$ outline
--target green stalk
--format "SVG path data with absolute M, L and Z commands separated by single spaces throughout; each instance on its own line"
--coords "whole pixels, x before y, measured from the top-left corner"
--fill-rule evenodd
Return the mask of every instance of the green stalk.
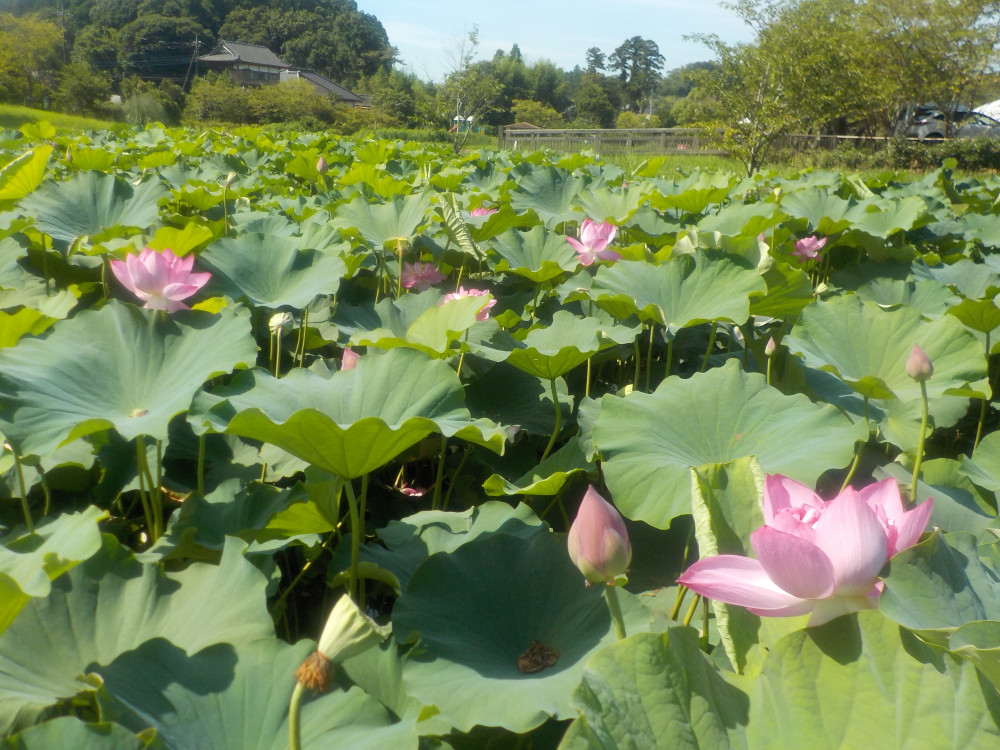
M 361 527 L 359 536 L 364 536 L 364 522 L 366 511 L 366 506 L 368 486 L 368 475 L 366 474 L 361 477 L 361 493 L 358 499 L 358 510 Z M 358 603 L 361 610 L 365 610 L 366 587 L 364 579 L 359 578 L 358 583 Z M 360 553 L 360 538 L 358 544 L 358 550 Z
M 276 340 L 274 364 L 274 372 L 275 378 L 280 378 L 280 371 L 281 349 L 283 326 L 278 326 L 275 335 Z
M 917 498 L 917 488 L 918 478 L 923 456 L 926 432 L 928 420 L 928 399 L 925 381 L 920 381 L 922 404 L 922 411 L 920 432 L 918 446 L 914 465 L 910 496 L 911 502 L 915 502 Z
M 638 391 L 640 386 L 641 360 L 640 351 L 639 336 L 638 335 L 634 341 L 635 371 L 633 382 L 633 389 Z
M 138 490 L 140 501 L 142 505 L 147 528 L 152 539 L 155 524 L 153 511 L 151 505 L 144 474 L 141 467 L 141 456 L 143 449 L 140 436 L 136 442 L 137 477 L 139 484 Z
M 301 741 L 300 712 L 302 698 L 304 694 L 305 686 L 297 680 L 290 700 L 289 709 L 289 717 L 288 721 L 289 729 L 289 746 L 290 750 L 301 750 L 302 746 Z
M 351 542 L 350 577 L 348 588 L 348 593 L 352 600 L 357 600 L 360 547 L 360 540 L 362 532 L 358 504 L 350 479 L 345 481 L 345 487 L 348 499 L 350 523 L 352 537 Z
M 973 450 L 977 448 L 981 440 L 985 422 L 989 400 L 988 394 L 981 401 L 981 408 Z M 986 376 L 989 385 L 990 353 L 991 344 L 990 339 L 990 332 L 986 332 L 986 358 L 987 372 Z
M 554 378 L 550 380 L 551 393 L 555 409 L 555 424 L 553 432 L 540 460 L 540 462 L 545 460 L 550 453 L 556 441 L 561 428 L 561 411 L 556 388 L 556 381 Z
M 151 541 L 155 543 L 162 534 L 162 501 L 160 495 L 160 485 L 155 483 L 148 462 L 145 449 L 144 435 L 139 435 L 136 440 L 137 448 L 137 461 L 141 487 L 144 479 L 148 492 L 148 505 L 152 516 L 150 529 Z
M 707 368 L 710 356 L 714 348 L 717 330 L 717 321 L 712 320 L 708 346 L 699 372 L 704 372 Z
M 678 590 L 674 605 L 670 614 L 670 619 L 676 621 L 678 615 L 686 594 L 688 590 L 686 586 L 679 584 L 678 586 Z
M 612 580 L 605 588 L 605 598 L 611 617 L 615 627 L 616 636 L 618 640 L 626 639 L 626 630 L 615 583 Z
M 447 510 L 449 506 L 452 493 L 458 478 L 471 452 L 471 448 L 467 448 L 463 455 L 461 460 L 450 481 L 448 491 L 444 499 L 442 510 Z
M 588 357 L 586 364 L 585 398 L 589 398 L 589 394 L 591 378 L 592 364 L 592 359 Z
M 199 435 L 198 442 L 197 475 L 197 491 L 200 495 L 204 495 L 204 485 L 206 441 L 205 434 L 203 433 Z
M 52 497 L 45 475 L 45 473 L 40 464 L 37 468 L 44 497 L 43 514 L 42 512 L 43 517 L 47 516 L 50 510 Z
M 24 480 L 23 469 L 20 459 L 15 451 L 12 450 L 20 489 L 20 499 L 22 510 L 29 533 L 34 534 L 35 530 L 27 499 L 26 485 Z
M 863 442 L 858 441 L 853 461 L 845 478 L 840 490 L 840 494 L 845 491 L 853 477 L 859 465 L 862 452 L 868 441 Z
M 650 323 L 649 330 L 649 339 L 647 349 L 646 371 L 645 384 L 644 389 L 646 393 L 650 392 L 651 367 L 652 363 L 652 354 L 654 339 L 654 323 Z
M 691 622 L 699 604 L 702 598 L 700 594 L 697 593 L 683 620 L 683 625 L 688 626 Z
M 299 355 L 299 367 L 304 367 L 304 361 L 306 349 L 309 316 L 308 315 L 308 308 L 304 308 L 303 312 L 300 330 L 301 346 L 301 351 Z
M 665 379 L 670 376 L 672 368 L 674 340 L 668 336 L 667 343 L 666 370 L 665 368 L 664 380 Z
M 767 356 L 766 377 L 766 381 L 767 385 L 771 385 L 772 379 L 772 368 L 773 356 Z
M 441 502 L 441 496 L 444 473 L 444 469 L 447 446 L 447 437 L 442 436 L 441 447 L 437 469 L 433 495 L 432 498 L 432 510 L 438 510 Z

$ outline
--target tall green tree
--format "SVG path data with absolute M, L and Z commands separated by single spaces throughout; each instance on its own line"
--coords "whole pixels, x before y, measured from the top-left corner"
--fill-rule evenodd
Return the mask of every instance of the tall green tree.
M 664 58 L 655 42 L 635 35 L 621 44 L 608 58 L 607 63 L 609 68 L 617 73 L 622 85 L 623 94 L 627 106 L 635 112 L 644 109 L 644 103 L 650 103 L 664 65 Z
M 8 13 L 0 13 L 0 94 L 12 101 L 22 101 L 30 106 L 39 104 L 38 84 L 47 85 L 53 83 L 54 72 L 58 69 L 61 56 L 63 33 L 58 25 L 37 15 L 29 15 L 18 18 Z

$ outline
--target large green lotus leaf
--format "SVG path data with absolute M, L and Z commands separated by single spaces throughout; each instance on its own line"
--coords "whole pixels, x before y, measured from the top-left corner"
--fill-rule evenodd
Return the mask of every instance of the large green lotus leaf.
M 536 467 L 522 476 L 512 481 L 508 481 L 498 474 L 491 475 L 483 484 L 486 494 L 490 496 L 539 495 L 549 496 L 557 494 L 571 477 L 580 473 L 593 472 L 597 465 L 585 455 L 576 435 L 562 447 L 543 461 Z
M 565 272 L 574 270 L 578 265 L 577 255 L 564 236 L 549 231 L 539 224 L 525 232 L 510 230 L 496 237 L 492 242 L 492 249 L 502 257 L 493 268 L 498 272 L 510 272 L 529 279 L 537 284 L 559 277 Z
M 559 719 L 575 716 L 568 700 L 590 655 L 616 639 L 601 586 L 587 586 L 567 554 L 565 534 L 534 534 L 525 539 L 498 533 L 466 544 L 453 552 L 433 555 L 417 569 L 393 610 L 393 629 L 397 639 L 419 633 L 419 650 L 404 665 L 404 682 L 408 693 L 427 705 L 434 705 L 459 731 L 469 731 L 474 725 L 501 726 L 515 732 L 526 732 L 552 717 Z M 559 654 L 555 664 L 527 674 L 519 670 L 518 661 L 534 643 Z M 619 591 L 628 632 L 647 630 L 651 622 L 650 616 L 629 594 Z
M 346 264 L 340 257 L 305 248 L 297 238 L 270 236 L 258 233 L 249 233 L 235 238 L 225 237 L 208 247 L 200 256 L 200 260 L 218 275 L 213 278 L 213 286 L 217 289 L 221 288 L 233 298 L 246 297 L 252 305 L 270 308 L 289 307 L 302 310 L 319 295 L 336 293 L 347 270 Z
M 273 635 L 273 625 L 266 608 L 266 578 L 243 557 L 243 543 L 234 540 L 226 546 L 219 565 L 195 564 L 181 572 L 165 574 L 159 565 L 139 563 L 110 536 L 105 536 L 103 550 L 52 582 L 52 591 L 47 598 L 32 600 L 0 638 L 0 732 L 34 723 L 40 713 L 60 700 L 70 698 L 90 687 L 78 678 L 93 664 L 110 664 L 115 658 L 152 638 L 166 637 L 176 646 L 192 654 L 215 643 L 229 643 L 236 646 Z
M 994 621 L 971 622 L 957 629 L 951 636 L 948 643 L 948 649 L 970 661 L 1000 690 L 1000 622 Z
M 846 200 L 818 188 L 817 190 L 801 190 L 781 196 L 781 208 L 788 216 L 805 219 L 810 231 L 815 231 L 822 235 L 833 235 L 850 228 L 855 221 L 864 216 L 865 210 L 853 200 Z
M 975 336 L 949 315 L 927 322 L 917 310 L 908 307 L 886 310 L 852 295 L 819 302 L 803 311 L 801 320 L 782 341 L 790 351 L 801 355 L 807 366 L 832 372 L 859 393 L 870 398 L 898 398 L 904 401 L 920 400 L 921 385 L 907 375 L 905 365 L 914 344 L 919 344 L 935 366 L 933 375 L 926 383 L 929 398 L 939 398 L 945 394 L 966 396 L 989 393 L 985 367 L 985 351 Z
M 442 296 L 438 290 L 429 290 L 420 294 L 408 294 L 396 300 L 384 299 L 375 306 L 375 311 L 383 326 L 352 333 L 351 340 L 352 345 L 377 347 L 381 349 L 407 347 L 419 350 L 432 357 L 444 358 L 451 353 L 452 345 L 462 337 L 464 333 L 476 323 L 479 312 L 489 302 L 484 296 L 467 296 L 441 303 Z M 346 310 L 344 315 L 333 319 L 337 321 L 348 316 Z
M 40 312 L 49 317 L 61 319 L 66 317 L 77 304 L 77 298 L 71 291 L 66 289 L 57 291 L 46 288 L 45 280 L 30 273 L 20 263 L 27 253 L 14 238 L 6 237 L 0 241 L 0 310 L 17 310 L 21 308 L 28 308 Z
M 1000 290 L 1000 269 L 988 264 L 977 263 L 967 258 L 963 258 L 954 263 L 938 266 L 928 266 L 920 262 L 913 263 L 913 275 L 917 280 L 932 279 L 941 284 L 954 287 L 964 297 L 975 300 L 994 297 Z
M 867 438 L 867 428 L 860 422 L 853 424 L 831 405 L 816 406 L 805 395 L 786 395 L 767 385 L 763 375 L 743 372 L 733 359 L 724 366 L 686 379 L 671 375 L 651 394 L 633 392 L 626 397 L 604 396 L 601 413 L 593 429 L 593 440 L 602 457 L 606 481 L 620 510 L 630 518 L 667 530 L 672 518 L 690 512 L 690 468 L 707 464 L 722 464 L 754 454 L 765 472 L 783 474 L 811 486 L 829 468 L 845 466 L 850 460 L 855 442 Z
M 431 203 L 426 193 L 405 196 L 395 195 L 384 203 L 372 203 L 362 196 L 357 197 L 349 203 L 339 205 L 334 214 L 333 225 L 340 228 L 352 228 L 358 230 L 365 239 L 377 249 L 381 249 L 388 242 L 412 242 L 418 227 L 425 222 L 431 211 Z
M 879 599 L 879 608 L 889 618 L 910 629 L 947 633 L 967 623 L 982 620 L 1000 620 L 1000 582 L 996 573 L 980 560 L 976 539 L 972 534 L 963 532 L 946 534 L 937 531 L 923 542 L 899 553 L 890 560 L 888 574 L 883 577 L 885 588 Z
M 929 318 L 936 318 L 949 311 L 956 315 L 953 306 L 960 300 L 948 288 L 934 281 L 924 280 L 917 282 L 883 277 L 879 277 L 859 286 L 855 292 L 864 302 L 873 302 L 886 309 L 901 306 L 914 308 Z
M 144 750 L 151 746 L 149 742 L 141 740 L 132 733 L 118 724 L 104 723 L 85 723 L 74 717 L 64 716 L 27 729 L 4 741 L 0 746 L 7 750 L 53 750 L 57 748 L 71 748 L 75 750 Z
M 1000 432 L 992 432 L 984 437 L 976 447 L 971 457 L 962 456 L 960 471 L 973 482 L 977 485 L 993 492 L 1000 492 Z
M 0 201 L 20 200 L 40 186 L 43 182 L 46 168 L 53 149 L 52 145 L 40 145 L 31 149 L 4 165 L 0 172 Z
M 467 403 L 472 413 L 503 425 L 515 426 L 529 434 L 550 436 L 555 426 L 554 410 L 549 382 L 530 375 L 504 362 L 500 362 L 467 388 Z M 561 377 L 556 382 L 557 397 L 565 419 L 569 418 L 572 412 L 574 400 Z
M 755 237 L 777 225 L 787 217 L 779 211 L 776 204 L 763 202 L 741 203 L 735 202 L 722 207 L 717 211 L 702 218 L 698 223 L 698 229 L 702 232 L 717 232 L 723 236 L 729 237 L 746 236 Z
M 996 690 L 980 678 L 972 664 L 922 641 L 876 611 L 863 611 L 854 616 L 840 617 L 824 625 L 795 632 L 776 643 L 751 693 L 750 719 L 747 731 L 749 747 L 772 750 L 855 748 L 926 748 L 959 750 L 995 748 L 1000 742 L 1000 712 Z
M 961 463 L 952 459 L 941 458 L 925 461 L 921 466 L 921 477 L 917 485 L 917 502 L 934 499 L 930 525 L 950 531 L 966 531 L 978 535 L 997 523 L 996 511 L 990 506 L 992 499 L 983 497 L 981 492 L 961 471 Z M 912 480 L 912 471 L 897 463 L 889 463 L 874 470 L 873 475 L 876 479 L 895 478 L 901 487 L 908 486 Z
M 952 307 L 948 311 L 968 327 L 983 333 L 987 333 L 1000 326 L 1000 310 L 993 299 L 978 300 L 964 299 L 958 304 Z
M 696 629 L 675 626 L 664 633 L 639 633 L 598 652 L 588 661 L 581 683 L 574 692 L 573 703 L 583 714 L 570 727 L 559 746 L 560 750 L 617 750 L 621 748 L 652 750 L 689 750 L 745 748 L 743 734 L 748 720 L 749 698 L 743 691 L 729 683 L 700 649 Z
M 367 545 L 361 550 L 361 559 L 375 563 L 396 575 L 402 589 L 406 589 L 415 569 L 431 555 L 440 552 L 452 552 L 463 545 L 486 535 L 501 533 L 506 535 L 524 537 L 548 532 L 548 528 L 525 503 L 512 507 L 504 502 L 488 501 L 462 512 L 434 511 L 423 511 L 389 524 L 376 532 L 385 546 Z
M 529 174 L 520 180 L 516 189 L 511 195 L 510 205 L 515 211 L 522 212 L 533 210 L 542 220 L 546 226 L 550 227 L 573 218 L 574 214 L 573 204 L 575 198 L 585 187 L 584 180 L 574 176 L 565 170 L 552 166 L 535 166 Z
M 692 510 L 699 553 L 702 558 L 722 554 L 748 556 L 751 550 L 750 534 L 764 524 L 761 502 L 764 486 L 765 476 L 757 460 L 751 456 L 728 463 L 703 466 L 691 469 L 692 491 Z M 744 673 L 751 649 L 757 646 L 760 618 L 750 613 L 745 609 L 713 600 L 717 626 L 722 644 L 731 663 L 740 673 Z
M 144 229 L 156 223 L 159 218 L 157 202 L 169 194 L 159 180 L 149 179 L 135 186 L 117 176 L 91 172 L 78 174 L 63 182 L 46 182 L 20 202 L 19 209 L 28 216 L 34 217 L 37 228 L 59 242 L 71 243 L 81 236 L 104 235 L 114 228 L 131 228 Z
M 531 375 L 550 380 L 562 376 L 585 362 L 601 349 L 611 345 L 612 341 L 605 338 L 605 330 L 610 327 L 596 318 L 581 318 L 566 310 L 559 310 L 554 314 L 550 325 L 531 329 L 523 340 L 510 339 L 515 348 L 505 358 L 508 363 Z M 621 330 L 611 332 L 619 338 L 631 334 L 633 338 L 637 331 L 619 326 L 609 326 Z
M 505 436 L 501 428 L 486 420 L 473 420 L 464 405 L 464 390 L 456 372 L 446 364 L 411 349 L 398 348 L 379 356 L 362 356 L 356 368 L 327 377 L 308 370 L 296 369 L 280 381 L 259 368 L 239 376 L 230 386 L 197 396 L 189 419 L 198 429 L 209 428 L 273 444 L 295 456 L 343 478 L 357 478 L 384 464 L 431 433 L 438 432 L 480 444 L 502 454 Z
M 726 320 L 742 324 L 749 316 L 750 295 L 763 294 L 766 290 L 765 282 L 755 270 L 745 268 L 724 257 L 713 257 L 699 251 L 692 256 L 685 254 L 659 266 L 637 261 L 621 261 L 598 269 L 590 294 L 596 304 L 621 320 L 635 313 L 647 321 L 652 321 L 666 327 L 671 338 L 680 328 L 715 320 Z
M 213 645 L 191 656 L 162 637 L 148 641 L 97 670 L 104 682 L 100 695 L 105 713 L 138 733 L 152 727 L 166 750 L 283 750 L 288 747 L 288 705 L 295 683 L 294 672 L 317 646 L 307 639 L 292 646 L 272 638 L 236 647 L 228 643 Z M 301 713 L 301 738 L 304 747 L 385 748 L 416 748 L 419 741 L 412 721 L 395 724 L 387 709 L 355 686 L 346 691 L 338 687 L 326 694 L 304 698 Z
M 964 237 L 968 240 L 977 240 L 986 246 L 995 248 L 1000 247 L 1000 225 L 996 220 L 996 216 L 990 212 L 981 214 L 969 212 L 962 217 L 965 224 Z
M 724 172 L 700 171 L 677 183 L 671 183 L 661 180 L 655 181 L 656 189 L 649 197 L 649 204 L 658 211 L 676 210 L 693 214 L 702 214 L 711 205 L 721 203 L 726 200 L 737 181 L 733 175 Z
M 612 189 L 605 187 L 600 187 L 584 191 L 576 195 L 574 201 L 581 207 L 588 217 L 597 222 L 608 222 L 619 225 L 628 221 L 648 197 L 649 188 L 641 185 L 624 187 L 620 189 Z
M 752 299 L 749 310 L 751 315 L 790 319 L 796 318 L 802 310 L 813 301 L 815 292 L 808 275 L 801 269 L 791 267 L 785 264 L 774 264 L 761 275 L 767 286 L 767 293 L 763 296 Z
M 929 218 L 925 201 L 920 196 L 912 196 L 899 200 L 881 200 L 863 203 L 864 211 L 855 215 L 852 227 L 873 236 L 885 239 L 899 231 L 908 231 Z
M 88 310 L 55 325 L 45 338 L 24 340 L 16 347 L 0 350 L 0 426 L 21 455 L 48 455 L 66 442 L 113 427 L 127 441 L 144 434 L 160 440 L 167 439 L 168 424 L 175 415 L 187 410 L 196 391 L 206 380 L 254 362 L 257 347 L 250 333 L 247 311 L 225 309 L 216 315 L 194 311 L 165 316 L 162 312 L 141 309 L 113 301 L 100 310 Z
M 158 251 L 169 249 L 177 256 L 184 256 L 216 238 L 215 232 L 209 227 L 196 221 L 190 221 L 181 228 L 166 226 L 159 227 L 146 246 Z
M 15 537 L 8 535 L 0 541 L 0 634 L 8 627 L 32 597 L 46 597 L 51 592 L 51 581 L 98 552 L 101 547 L 101 535 L 97 523 L 106 518 L 108 513 L 92 506 L 81 512 L 63 514 L 37 524 L 34 534 L 25 534 Z

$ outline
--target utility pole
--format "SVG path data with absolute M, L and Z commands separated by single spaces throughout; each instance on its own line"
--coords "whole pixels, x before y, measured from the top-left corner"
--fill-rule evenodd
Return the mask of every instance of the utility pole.
M 200 48 L 201 42 L 197 33 L 193 44 L 194 48 L 192 56 L 189 63 L 182 89 L 186 93 L 188 90 L 188 84 L 193 65 L 195 65 Z M 196 70 L 196 76 L 197 74 L 197 68 Z

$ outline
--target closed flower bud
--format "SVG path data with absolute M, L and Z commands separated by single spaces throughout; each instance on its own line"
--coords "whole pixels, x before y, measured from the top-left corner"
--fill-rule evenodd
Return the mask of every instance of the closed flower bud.
M 327 162 L 323 156 L 321 156 L 317 159 L 316 167 L 317 172 L 321 174 L 325 172 L 328 166 Z
M 933 365 L 930 359 L 920 346 L 915 344 L 906 363 L 906 372 L 910 377 L 919 382 L 928 380 L 933 375 Z
M 293 323 L 293 316 L 287 312 L 279 312 L 272 316 L 269 321 L 269 328 L 272 335 L 287 331 L 290 329 Z
M 776 343 L 773 337 L 770 337 L 765 347 L 764 352 L 767 357 L 771 357 L 774 353 L 777 347 Z
M 625 524 L 619 512 L 591 486 L 585 494 L 568 535 L 568 547 L 570 558 L 584 575 L 589 583 L 606 583 L 625 572 L 631 560 L 632 552 Z

